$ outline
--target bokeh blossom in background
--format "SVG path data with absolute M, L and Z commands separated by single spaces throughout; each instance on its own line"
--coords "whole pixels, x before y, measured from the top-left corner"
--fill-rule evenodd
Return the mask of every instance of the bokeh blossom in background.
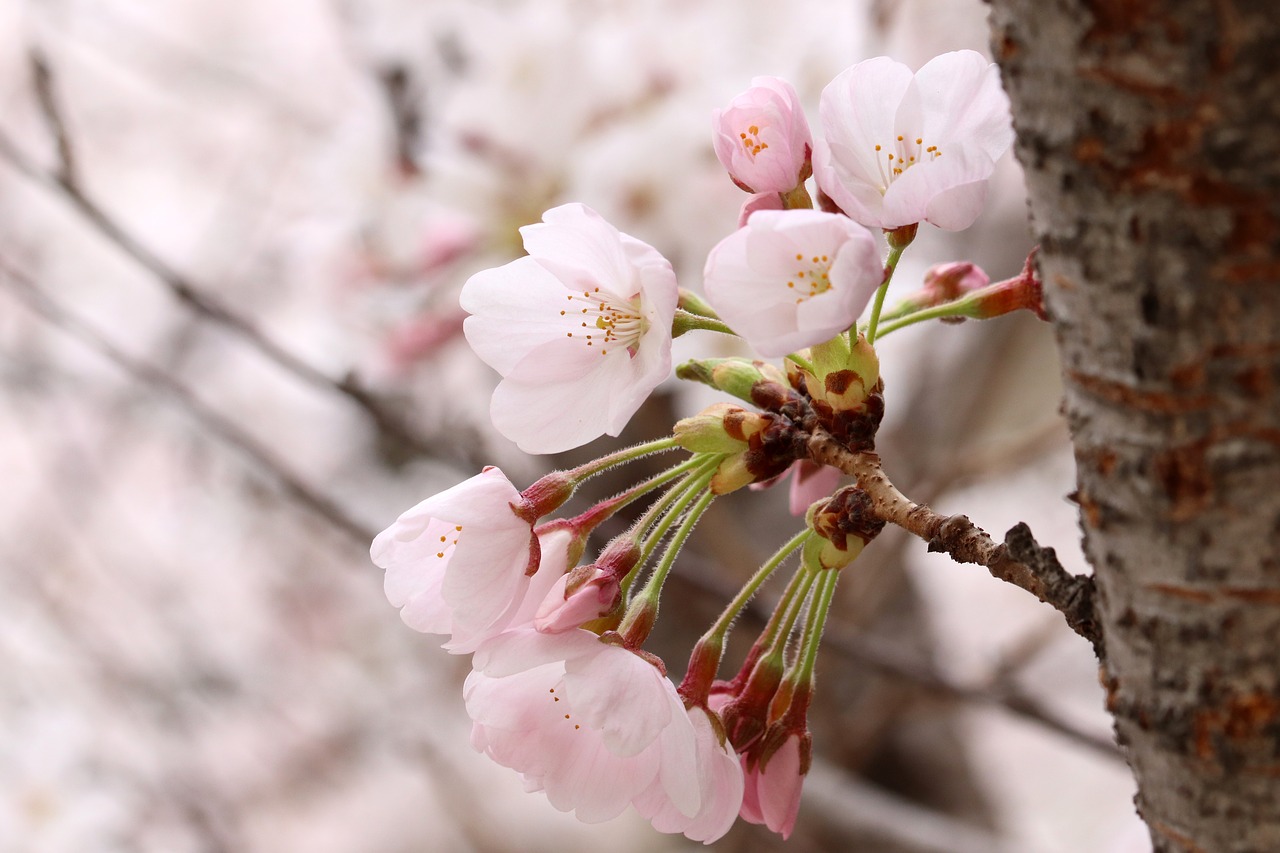
M 838 485 L 831 469 L 794 469 L 774 487 L 716 501 L 673 570 L 651 649 L 672 668 L 665 676 L 635 652 L 585 639 L 580 625 L 614 605 L 627 553 L 590 551 L 601 572 L 569 579 L 588 524 L 610 542 L 634 520 L 625 506 L 585 520 L 582 513 L 629 485 L 602 473 L 555 513 L 576 523 L 536 530 L 528 485 L 634 441 L 656 438 L 712 402 L 704 389 L 663 379 L 696 338 L 702 356 L 751 354 L 705 332 L 663 341 L 673 279 L 731 313 L 717 280 L 786 300 L 787 281 L 716 245 L 767 230 L 780 198 L 805 178 L 848 214 L 865 201 L 859 144 L 860 117 L 828 117 L 824 87 L 868 57 L 895 56 L 881 76 L 904 91 L 893 122 L 918 113 L 921 140 L 964 164 L 900 203 L 942 228 L 958 226 L 969 182 L 987 181 L 984 213 L 967 232 L 921 231 L 894 286 L 981 290 L 986 273 L 1019 268 L 1026 253 L 1020 180 L 1008 156 L 991 172 L 985 124 L 933 111 L 926 61 L 986 43 L 981 3 L 942 0 L 768 3 L 395 0 L 188 3 L 167 6 L 15 0 L 0 8 L 0 179 L 4 209 L 0 234 L 0 647 L 9 675 L 0 686 L 0 850 L 33 851 L 695 849 L 714 836 L 716 850 L 790 849 L 1135 851 L 1129 774 L 1108 752 L 1094 674 L 1069 633 L 1022 595 L 886 534 L 868 546 L 838 591 L 817 665 L 823 685 L 764 765 L 733 763 L 708 715 L 747 694 L 729 671 L 691 708 L 677 694 L 689 648 L 729 595 L 774 548 L 793 484 L 799 513 Z M 939 507 L 983 513 L 994 529 L 1025 517 L 1047 541 L 1074 543 L 1070 455 L 1057 419 L 1051 345 L 1032 317 L 977 336 L 969 324 L 887 338 L 880 363 L 896 402 L 879 435 L 901 478 Z M 646 290 L 581 297 L 599 335 L 645 355 L 620 398 L 594 401 L 558 436 L 537 427 L 570 404 L 490 422 L 534 383 L 554 383 L 584 367 L 613 372 L 612 352 L 537 375 L 520 358 L 544 343 L 531 303 L 505 318 L 485 286 L 500 271 L 538 265 L 547 288 L 567 285 L 586 261 L 548 245 L 558 212 L 591 224 L 593 241 Z M 569 712 L 597 722 L 634 692 L 645 700 L 617 770 L 633 787 L 583 791 L 582 765 L 552 742 L 530 752 L 523 725 L 550 713 L 547 696 L 603 666 L 616 677 Z M 817 342 L 800 336 L 859 315 L 874 284 L 862 239 L 812 213 L 826 276 L 790 318 L 747 337 L 761 355 Z M 780 119 L 799 104 L 812 122 L 748 123 L 726 147 L 712 124 L 753 108 Z M 701 770 L 661 777 L 650 757 L 665 748 Z M 546 636 L 556 654 L 538 659 L 511 634 Z M 947 78 L 982 102 L 987 80 L 977 73 Z M 785 156 L 777 181 L 750 172 L 771 152 Z M 616 735 L 600 727 L 585 749 L 605 759 Z M 751 641 L 768 608 L 744 612 L 738 632 Z M 888 216 L 891 195 L 924 165 L 891 181 L 874 216 Z M 813 764 L 798 787 L 810 730 Z M 962 257 L 969 269 L 925 270 Z

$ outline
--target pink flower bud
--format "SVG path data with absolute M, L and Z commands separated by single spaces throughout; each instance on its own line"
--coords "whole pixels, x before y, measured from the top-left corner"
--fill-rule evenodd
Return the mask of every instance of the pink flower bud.
M 738 96 L 724 109 L 713 112 L 713 141 L 717 156 L 737 186 L 751 193 L 786 193 L 801 184 L 811 173 L 812 136 L 794 88 L 787 82 L 775 77 L 757 77 L 752 80 L 752 87 Z
M 933 266 L 924 274 L 924 285 L 921 291 L 923 298 L 922 308 L 955 300 L 990 283 L 989 277 L 981 268 L 970 262 L 953 262 Z
M 542 633 L 554 633 L 578 628 L 586 623 L 610 613 L 620 601 L 620 589 L 618 578 L 595 566 L 582 566 L 558 579 L 540 606 L 534 618 L 534 627 Z
M 803 782 L 809 768 L 811 749 L 811 736 L 806 732 L 791 732 L 766 761 L 754 762 L 744 757 L 745 775 L 745 787 L 740 816 L 749 823 L 762 824 L 787 839 L 794 828 L 798 813 Z
M 738 222 L 738 228 L 745 227 L 752 213 L 762 210 L 784 210 L 785 206 L 781 194 L 773 192 L 761 193 L 752 195 L 741 207 Z

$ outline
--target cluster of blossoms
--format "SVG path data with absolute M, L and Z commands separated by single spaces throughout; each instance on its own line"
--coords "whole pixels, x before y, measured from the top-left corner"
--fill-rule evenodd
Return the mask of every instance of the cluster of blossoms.
M 546 476 L 522 492 L 494 467 L 408 510 L 373 542 L 372 560 L 386 570 L 385 593 L 411 628 L 445 636 L 449 653 L 474 655 L 464 691 L 474 748 L 521 774 L 528 788 L 585 821 L 606 821 L 632 806 L 658 829 L 711 843 L 740 817 L 787 836 L 794 826 L 812 747 L 807 721 L 819 644 L 839 573 L 885 525 L 867 492 L 813 458 L 815 437 L 853 455 L 871 451 L 884 408 L 875 337 L 932 318 L 989 317 L 1021 307 L 1039 310 L 1038 283 L 1030 265 L 1017 277 L 993 285 L 973 264 L 947 264 L 930 271 L 922 288 L 886 311 L 882 300 L 899 258 L 923 221 L 951 230 L 969 226 L 982 208 L 986 180 L 1011 139 L 1007 107 L 994 67 L 973 51 L 939 56 L 917 72 L 882 57 L 842 72 L 822 93 L 820 109 L 826 136 L 815 144 L 793 88 L 782 80 L 762 78 L 714 117 L 714 149 L 736 185 L 751 193 L 737 229 L 710 252 L 704 275 L 706 301 L 678 286 L 671 266 L 655 248 L 622 233 L 581 203 L 556 207 L 522 231 L 527 256 L 471 277 L 462 292 L 466 337 L 477 354 L 502 375 L 490 407 L 496 428 L 529 453 L 554 453 L 621 430 L 655 387 L 671 375 L 671 338 L 695 329 L 738 335 L 763 356 L 785 358 L 784 366 L 743 359 L 703 359 L 682 364 L 675 375 L 710 385 L 732 397 L 674 425 L 673 435 Z M 678 687 L 644 644 L 656 620 L 662 587 L 693 527 L 715 497 L 746 486 L 765 488 L 791 471 L 793 512 L 806 523 L 765 562 L 697 643 Z M 728 631 L 762 584 L 796 554 L 798 564 L 769 621 L 735 675 L 717 680 Z M 575 515 L 552 518 L 585 479 L 643 456 L 677 450 L 686 454 L 669 469 Z M 592 533 L 602 522 L 642 499 L 652 499 L 631 525 L 584 563 Z M 816 180 L 820 209 L 815 210 L 805 181 Z M 886 262 L 869 227 L 887 238 Z M 857 321 L 872 302 L 869 322 Z

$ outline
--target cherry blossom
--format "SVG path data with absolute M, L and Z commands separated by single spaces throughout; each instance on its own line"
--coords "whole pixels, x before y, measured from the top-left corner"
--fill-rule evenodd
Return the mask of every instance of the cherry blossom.
M 706 709 L 695 705 L 687 709 L 688 718 L 693 727 L 697 744 L 698 777 L 700 785 L 701 807 L 694 816 L 683 815 L 665 793 L 658 780 L 635 801 L 637 811 L 651 821 L 655 829 L 664 832 L 680 832 L 692 840 L 711 843 L 724 835 L 739 815 L 744 793 L 744 773 L 740 760 L 726 741 L 718 720 Z
M 375 538 L 370 549 L 373 562 L 386 570 L 384 589 L 391 604 L 400 608 L 403 620 L 412 628 L 427 633 L 449 635 L 445 648 L 454 653 L 470 652 L 483 641 L 519 622 L 531 622 L 537 607 L 566 567 L 570 532 L 558 529 L 535 540 L 531 522 L 517 514 L 524 500 L 500 469 L 491 468 L 412 507 Z M 526 572 L 541 551 L 537 573 L 531 577 Z
M 688 707 L 653 660 L 580 629 L 550 634 L 522 627 L 492 639 L 478 650 L 464 690 L 468 711 L 473 720 L 472 744 L 499 763 L 521 772 L 529 790 L 543 790 L 553 805 L 587 822 L 607 821 L 632 805 L 661 832 L 681 832 L 691 839 L 711 843 L 729 830 L 741 807 L 744 784 L 740 760 L 726 742 L 718 720 L 702 707 Z
M 808 768 L 806 734 L 791 733 L 766 761 L 754 763 L 744 758 L 744 765 L 751 764 L 746 769 L 745 788 L 740 817 L 751 823 L 762 824 L 786 839 L 792 833 L 798 814 L 803 783 Z
M 497 430 L 531 454 L 568 450 L 607 433 L 616 436 L 653 389 L 670 373 L 671 325 L 679 292 L 670 263 L 650 246 L 620 232 L 584 204 L 568 204 L 546 211 L 542 223 L 520 228 L 528 256 L 470 277 L 459 300 L 469 314 L 463 332 L 476 354 L 503 376 L 492 398 L 491 415 Z
M 856 320 L 883 279 L 883 270 L 874 239 L 869 232 L 842 216 L 810 210 L 772 211 L 753 212 L 747 225 L 725 238 L 710 252 L 703 275 L 707 297 L 723 319 L 762 355 L 776 357 L 822 342 L 849 328 Z
M 752 87 L 732 100 L 726 109 L 713 111 L 714 147 L 719 160 L 739 187 L 751 193 L 786 193 L 797 187 L 811 174 L 812 139 L 809 127 L 794 88 L 786 81 L 773 77 L 757 77 L 752 80 Z
M 673 685 L 650 660 L 583 629 L 548 634 L 524 627 L 497 636 L 478 648 L 463 691 L 467 710 L 473 721 L 472 744 L 498 763 L 521 773 L 529 790 L 542 790 L 556 809 L 573 812 L 583 822 L 598 822 L 614 818 L 643 793 L 647 803 L 661 799 L 685 819 L 698 818 L 703 806 L 698 760 L 698 734 Z
M 1000 85 L 998 69 L 977 52 L 965 50 L 936 56 L 914 74 L 904 65 L 886 57 L 865 60 L 839 74 L 822 92 L 819 109 L 826 137 L 815 146 L 814 167 L 819 186 L 848 216 L 867 226 L 890 229 L 925 221 L 947 230 L 961 230 L 971 225 L 980 212 L 986 197 L 986 181 L 1013 138 L 1007 99 Z

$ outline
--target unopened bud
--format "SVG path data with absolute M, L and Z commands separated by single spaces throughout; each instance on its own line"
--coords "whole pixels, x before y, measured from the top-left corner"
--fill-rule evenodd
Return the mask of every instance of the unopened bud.
M 678 366 L 675 373 L 678 378 L 701 382 L 747 402 L 757 403 L 759 399 L 785 398 L 788 392 L 786 375 L 774 365 L 758 361 L 753 362 L 738 358 L 714 358 L 688 361 Z
M 1022 309 L 1030 310 L 1043 320 L 1049 320 L 1043 301 L 1043 285 L 1035 267 L 1035 257 L 1038 249 L 1033 249 L 1027 258 L 1022 271 L 1018 276 L 984 287 L 967 295 L 964 315 L 978 319 L 987 319 Z
M 806 524 L 817 534 L 806 542 L 803 553 L 804 561 L 809 565 L 827 569 L 840 569 L 854 562 L 864 548 L 885 526 L 885 522 L 875 514 L 872 500 L 866 492 L 854 485 L 839 490 L 826 501 L 815 503 L 806 515 Z
M 978 266 L 970 262 L 952 262 L 933 266 L 925 273 L 923 288 L 910 300 L 921 308 L 933 306 L 958 299 L 989 284 L 989 276 Z
M 804 377 L 811 399 L 823 401 L 836 412 L 858 411 L 864 408 L 867 397 L 879 382 L 879 364 L 876 352 L 861 334 L 852 346 L 844 335 L 839 335 L 828 342 L 811 348 L 811 356 L 814 372 Z
M 735 453 L 747 448 L 750 437 L 764 430 L 770 422 L 759 413 L 750 411 L 733 404 L 723 402 L 712 405 L 699 414 L 677 422 L 673 430 L 674 435 L 680 446 L 693 452 L 726 453 Z
M 580 566 L 557 580 L 539 607 L 534 619 L 535 628 L 542 633 L 552 633 L 570 630 L 596 619 L 608 615 L 617 608 L 621 600 L 619 578 L 597 566 Z
M 554 471 L 544 476 L 524 490 L 521 494 L 525 504 L 518 508 L 513 507 L 519 516 L 532 522 L 553 512 L 566 502 L 573 494 L 578 482 L 572 471 Z

